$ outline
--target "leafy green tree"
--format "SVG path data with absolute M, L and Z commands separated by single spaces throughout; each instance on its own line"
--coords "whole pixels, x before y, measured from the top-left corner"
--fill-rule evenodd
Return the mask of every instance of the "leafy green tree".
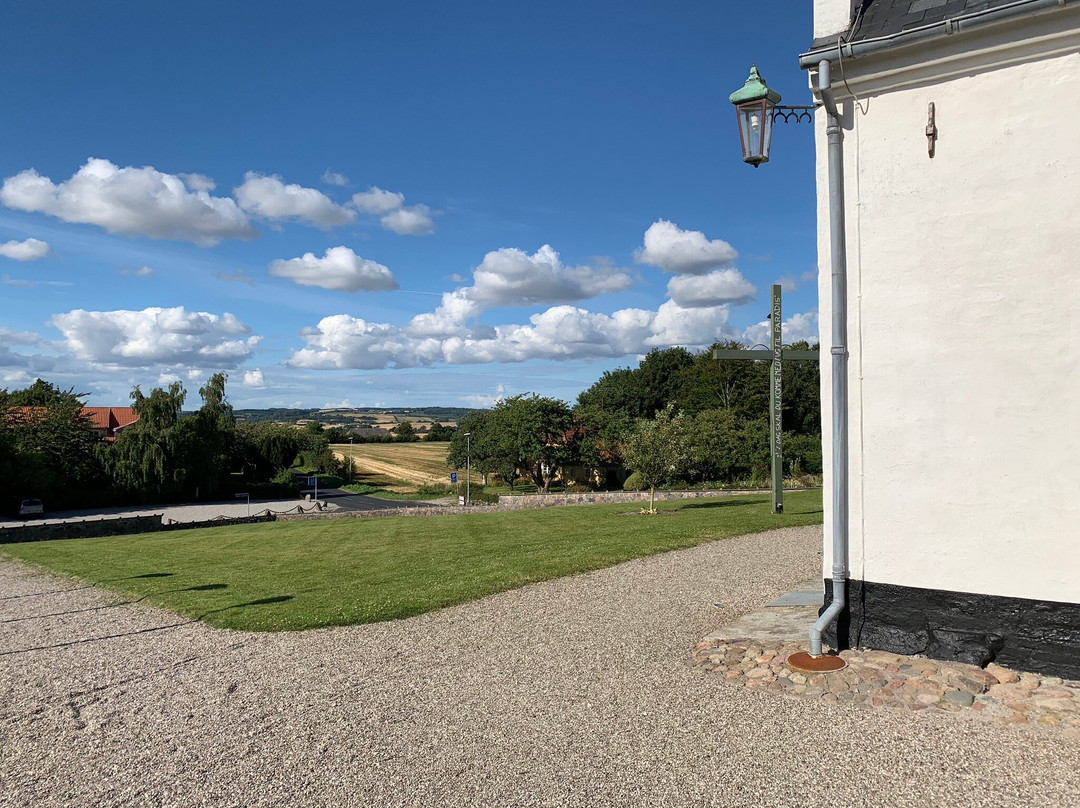
M 240 424 L 237 429 L 238 439 L 243 447 L 245 477 L 255 482 L 261 482 L 273 478 L 279 470 L 288 468 L 292 466 L 300 449 L 299 430 L 290 425 L 266 421 Z
M 621 413 L 610 413 L 593 404 L 577 404 L 573 410 L 573 420 L 580 462 L 605 481 L 610 474 L 624 467 L 623 453 L 625 445 L 633 428 L 634 422 Z
M 578 396 L 575 409 L 580 411 L 592 413 L 603 413 L 620 418 L 626 422 L 631 422 L 646 415 L 646 403 L 640 395 L 637 382 L 636 371 L 629 368 L 621 368 L 613 371 L 605 371 L 600 378 Z
M 726 410 L 742 420 L 768 416 L 769 362 L 741 359 L 716 360 L 712 358 L 713 349 L 746 349 L 743 344 L 731 341 L 717 343 L 696 356 L 692 364 L 681 368 L 676 392 L 672 400 L 677 408 L 692 416 L 710 409 Z
M 107 457 L 110 472 L 117 487 L 146 500 L 180 497 L 184 493 L 188 478 L 192 446 L 198 437 L 193 426 L 182 422 L 181 417 L 186 392 L 180 382 L 172 382 L 167 389 L 154 388 L 147 397 L 137 385 L 131 393 L 132 405 L 139 419 L 124 429 Z
M 572 417 L 569 407 L 564 401 L 532 394 L 524 394 L 500 401 L 492 411 L 498 442 L 508 456 L 512 458 L 517 471 L 532 480 L 542 492 L 546 492 L 552 480 L 563 464 L 573 459 L 575 446 Z
M 414 442 L 419 440 L 413 425 L 410 420 L 404 420 L 395 428 L 395 440 L 399 442 Z
M 682 375 L 686 370 L 694 365 L 694 355 L 682 346 L 663 349 L 654 349 L 642 360 L 636 373 L 635 384 L 641 404 L 641 417 L 651 418 L 675 399 L 680 387 Z
M 627 464 L 650 489 L 650 505 L 647 513 L 655 514 L 655 488 L 682 475 L 689 464 L 692 430 L 692 422 L 682 413 L 675 413 L 674 408 L 669 404 L 653 418 L 639 420 L 630 437 L 625 456 Z
M 423 439 L 426 442 L 438 442 L 450 440 L 455 432 L 454 428 L 446 426 L 438 422 L 434 422 L 429 430 Z
M 496 475 L 508 483 L 512 491 L 517 471 L 516 459 L 508 443 L 502 439 L 493 410 L 476 410 L 460 420 L 458 429 L 452 435 L 448 449 L 447 466 L 453 469 L 464 469 L 471 462 L 471 467 L 484 476 L 487 485 L 487 475 Z
M 100 439 L 83 409 L 82 394 L 77 394 L 71 389 L 64 391 L 38 378 L 29 388 L 10 392 L 0 389 L 0 415 L 4 428 L 4 438 L 0 443 L 0 490 L 8 510 L 22 498 L 41 497 L 51 507 L 79 504 L 93 492 L 100 491 L 108 484 L 99 457 Z
M 188 477 L 188 485 L 194 484 L 200 497 L 211 498 L 220 494 L 227 483 L 229 472 L 235 464 L 238 468 L 243 459 L 236 431 L 236 421 L 232 405 L 228 403 L 225 392 L 227 376 L 224 372 L 212 374 L 206 385 L 198 390 L 204 403 L 194 417 L 194 440 L 190 447 Z

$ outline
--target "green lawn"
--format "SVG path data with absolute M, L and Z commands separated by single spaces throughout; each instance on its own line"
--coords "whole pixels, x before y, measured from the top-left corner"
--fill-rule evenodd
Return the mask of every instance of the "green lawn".
M 218 627 L 270 631 L 375 622 L 407 617 L 534 582 L 612 565 L 625 560 L 770 528 L 821 523 L 821 491 L 786 494 L 784 515 L 771 515 L 767 494 L 659 503 L 660 514 L 644 517 L 627 504 L 431 517 L 398 517 L 269 523 L 95 539 L 62 540 L 0 546 L 1 553 L 176 611 Z

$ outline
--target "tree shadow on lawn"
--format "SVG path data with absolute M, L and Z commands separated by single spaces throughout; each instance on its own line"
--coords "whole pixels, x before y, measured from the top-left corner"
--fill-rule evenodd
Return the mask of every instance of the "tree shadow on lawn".
M 196 619 L 202 621 L 209 615 L 222 613 L 227 611 L 255 606 L 268 605 L 287 602 L 293 599 L 294 595 L 278 595 L 236 604 L 208 611 L 200 615 Z
M 727 501 L 696 503 L 688 504 L 683 506 L 682 510 L 699 509 L 724 508 L 746 506 L 755 506 L 767 503 L 768 499 L 752 500 L 739 500 L 733 499 Z

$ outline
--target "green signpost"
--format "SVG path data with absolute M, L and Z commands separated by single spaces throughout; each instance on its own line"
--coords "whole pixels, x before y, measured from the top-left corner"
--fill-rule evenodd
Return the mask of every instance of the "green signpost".
M 769 349 L 714 349 L 713 358 L 717 360 L 735 359 L 742 360 L 769 360 L 771 364 L 770 387 L 770 435 L 772 493 L 773 513 L 780 514 L 783 510 L 782 393 L 782 367 L 784 361 L 818 361 L 820 351 L 785 349 L 782 344 L 782 309 L 781 286 L 772 284 L 770 314 L 771 324 Z

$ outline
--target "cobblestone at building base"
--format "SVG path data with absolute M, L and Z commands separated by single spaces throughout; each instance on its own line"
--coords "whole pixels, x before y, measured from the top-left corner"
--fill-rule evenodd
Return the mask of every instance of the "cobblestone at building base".
M 992 664 L 985 669 L 961 663 L 937 661 L 872 650 L 846 650 L 839 655 L 848 663 L 846 669 L 828 674 L 803 674 L 790 669 L 785 662 L 790 654 L 805 649 L 805 641 L 707 638 L 696 646 L 692 663 L 700 670 L 723 678 L 727 683 L 789 697 L 853 703 L 872 709 L 965 713 L 1002 724 L 1016 724 L 1050 728 L 1080 738 L 1080 682 L 1017 672 Z

